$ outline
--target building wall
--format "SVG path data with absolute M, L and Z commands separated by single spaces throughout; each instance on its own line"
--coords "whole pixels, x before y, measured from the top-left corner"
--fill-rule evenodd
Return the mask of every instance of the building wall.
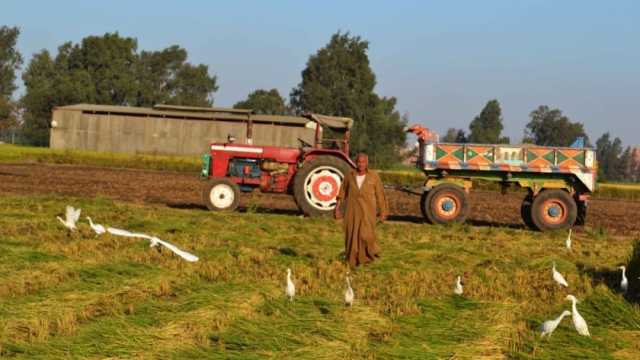
M 57 124 L 51 130 L 50 147 L 56 149 L 81 149 L 108 152 L 178 155 L 197 155 L 208 151 L 211 142 L 226 142 L 229 134 L 235 135 L 236 143 L 246 144 L 246 121 L 228 120 L 198 120 L 114 114 L 96 114 L 74 109 L 54 109 L 52 120 Z M 253 122 L 253 145 L 298 147 L 298 137 L 309 143 L 313 143 L 315 130 L 299 124 L 278 124 Z

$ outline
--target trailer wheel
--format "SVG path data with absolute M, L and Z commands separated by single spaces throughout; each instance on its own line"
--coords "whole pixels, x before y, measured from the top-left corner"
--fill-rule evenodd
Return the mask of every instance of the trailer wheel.
M 344 178 L 350 167 L 345 161 L 333 156 L 319 156 L 305 163 L 295 176 L 294 181 L 294 198 L 299 208 L 305 215 L 312 216 L 332 215 L 337 201 L 336 199 Z
M 521 206 L 521 216 L 523 221 L 527 227 L 533 230 L 538 230 L 534 223 L 533 222 L 532 217 L 532 213 L 531 209 L 533 200 L 533 196 L 532 195 L 528 195 L 528 196 L 524 198 L 522 203 Z
M 238 185 L 226 178 L 213 178 L 205 185 L 203 192 L 203 200 L 209 210 L 216 211 L 233 211 L 238 207 L 239 203 L 240 191 Z
M 567 229 L 574 225 L 577 215 L 577 206 L 575 201 L 565 190 L 552 189 L 544 190 L 534 198 L 531 209 L 532 213 L 532 220 L 535 227 L 541 231 Z
M 435 187 L 426 194 L 428 195 L 422 197 L 421 206 L 426 219 L 431 223 L 436 224 L 442 224 L 454 222 L 465 222 L 469 211 L 469 206 L 467 196 L 463 188 L 452 184 L 442 184 Z

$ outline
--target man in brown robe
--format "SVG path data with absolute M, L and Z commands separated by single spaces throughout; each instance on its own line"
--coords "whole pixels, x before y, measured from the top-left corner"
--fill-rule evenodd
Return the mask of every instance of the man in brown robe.
M 368 169 L 368 158 L 366 154 L 359 154 L 356 158 L 356 170 L 348 173 L 345 177 L 340 189 L 335 210 L 336 219 L 344 218 L 345 244 L 345 257 L 351 266 L 356 266 L 367 263 L 378 257 L 379 248 L 376 242 L 375 226 L 376 220 L 385 221 L 388 213 L 387 205 L 384 194 L 382 183 L 377 173 Z M 343 201 L 347 203 L 343 215 L 341 207 Z M 376 216 L 379 208 L 379 217 Z

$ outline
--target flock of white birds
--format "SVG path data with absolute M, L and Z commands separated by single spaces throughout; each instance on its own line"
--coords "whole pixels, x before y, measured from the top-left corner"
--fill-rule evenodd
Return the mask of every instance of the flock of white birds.
M 546 321 L 542 323 L 540 328 L 541 334 L 541 338 L 545 336 L 550 337 L 553 332 L 557 327 L 565 316 L 571 315 L 575 329 L 581 335 L 586 336 L 590 336 L 590 334 L 587 323 L 577 310 L 578 299 L 573 295 L 570 294 L 566 296 L 566 300 L 573 302 L 572 303 L 572 311 L 570 312 L 566 310 L 558 317 L 555 319 Z M 554 281 L 562 287 L 568 288 L 569 284 L 561 273 L 556 268 L 555 260 L 552 264 L 552 276 Z M 618 268 L 622 270 L 620 288 L 623 293 L 626 293 L 628 289 L 628 280 L 625 273 L 625 266 L 621 266 Z M 571 251 L 572 240 L 571 239 L 572 231 L 570 228 L 568 236 L 565 242 L 567 250 Z
M 590 336 L 588 325 L 577 309 L 578 300 L 574 295 L 568 294 L 565 299 L 572 302 L 572 311 L 564 310 L 560 316 L 554 319 L 543 322 L 540 327 L 541 337 L 550 337 L 551 335 L 559 325 L 564 317 L 571 316 L 576 330 L 580 335 L 586 336 Z M 287 268 L 287 272 L 285 293 L 289 300 L 292 302 L 296 292 L 295 285 L 292 279 L 292 272 L 290 268 Z M 346 279 L 347 286 L 344 293 L 344 304 L 352 307 L 355 296 L 348 273 Z M 569 284 L 561 273 L 557 271 L 555 261 L 552 263 L 552 276 L 554 281 L 563 287 L 568 288 Z M 463 285 L 461 276 L 457 276 L 454 286 L 454 294 L 459 295 L 463 295 Z M 620 266 L 622 273 L 622 279 L 620 285 L 621 290 L 626 294 L 628 287 L 628 280 L 625 273 L 625 266 Z M 571 250 L 571 246 L 572 242 L 571 238 L 572 230 L 570 229 L 565 243 L 568 250 Z
M 110 227 L 105 228 L 103 225 L 94 223 L 90 217 L 86 217 L 92 230 L 98 235 L 101 235 L 107 233 L 118 236 L 146 239 L 150 241 L 150 247 L 154 247 L 159 249 L 160 245 L 166 248 L 187 261 L 192 262 L 196 262 L 199 260 L 197 256 L 185 251 L 170 243 L 162 240 L 156 237 L 140 233 L 134 233 L 126 230 Z M 71 231 L 75 231 L 78 227 L 76 225 L 80 219 L 81 209 L 76 209 L 71 206 L 67 206 L 66 209 L 65 220 L 58 216 L 57 219 L 67 228 Z
M 91 228 L 97 235 L 108 233 L 118 236 L 146 239 L 150 241 L 150 247 L 158 247 L 160 244 L 187 261 L 192 262 L 198 261 L 198 257 L 156 237 L 140 233 L 134 233 L 126 230 L 110 227 L 105 228 L 103 225 L 94 223 L 90 217 L 86 217 Z M 540 327 L 541 337 L 550 337 L 561 322 L 564 317 L 571 315 L 575 329 L 581 335 L 586 336 L 590 336 L 587 323 L 577 310 L 576 304 L 579 302 L 574 295 L 568 294 L 565 299 L 572 302 L 572 311 L 565 310 L 560 316 L 554 319 L 543 322 Z M 67 228 L 72 231 L 77 229 L 76 225 L 80 218 L 81 209 L 75 209 L 71 206 L 67 206 L 65 220 L 58 216 L 57 219 Z M 355 295 L 349 274 L 346 275 L 346 286 L 344 294 L 344 303 L 348 306 L 353 306 Z M 296 293 L 295 285 L 292 279 L 292 272 L 290 268 L 287 268 L 285 295 L 292 302 Z M 552 265 L 552 276 L 554 281 L 563 287 L 568 288 L 569 284 L 564 277 L 556 268 L 555 260 Z M 621 274 L 620 290 L 625 294 L 628 289 L 628 280 L 625 273 L 626 269 L 625 266 L 620 266 Z M 461 276 L 457 276 L 455 283 L 453 293 L 459 296 L 463 294 L 463 285 Z M 571 238 L 572 230 L 570 229 L 565 244 L 567 249 L 571 250 L 572 242 Z

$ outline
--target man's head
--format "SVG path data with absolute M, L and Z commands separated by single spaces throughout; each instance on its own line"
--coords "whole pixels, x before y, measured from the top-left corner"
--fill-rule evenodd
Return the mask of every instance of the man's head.
M 356 168 L 359 173 L 365 172 L 368 168 L 368 155 L 367 155 L 363 153 L 359 153 L 356 157 Z

